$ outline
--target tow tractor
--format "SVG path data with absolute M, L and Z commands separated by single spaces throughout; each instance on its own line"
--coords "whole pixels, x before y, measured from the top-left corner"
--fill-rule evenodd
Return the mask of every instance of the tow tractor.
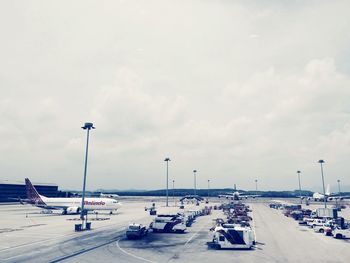
M 145 225 L 140 224 L 136 224 L 134 223 L 129 225 L 127 231 L 126 230 L 126 235 L 128 239 L 138 239 L 143 237 L 147 235 L 148 234 L 148 230 Z

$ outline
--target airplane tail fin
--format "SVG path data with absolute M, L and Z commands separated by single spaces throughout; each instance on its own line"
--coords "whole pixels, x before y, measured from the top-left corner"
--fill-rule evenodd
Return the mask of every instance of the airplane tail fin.
M 45 205 L 41 197 L 35 188 L 32 184 L 30 180 L 27 178 L 25 178 L 26 191 L 27 195 L 27 199 L 32 203 L 41 205 Z
M 237 191 L 236 186 L 236 184 L 234 184 L 234 191 Z
M 326 193 L 324 194 L 329 195 L 331 194 L 330 190 L 330 186 L 328 183 L 326 190 Z

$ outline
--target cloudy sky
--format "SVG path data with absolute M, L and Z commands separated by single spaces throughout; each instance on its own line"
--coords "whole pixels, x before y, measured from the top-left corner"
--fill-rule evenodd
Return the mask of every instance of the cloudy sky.
M 350 185 L 350 26 L 350 1 L 290 1 L 178 0 L 151 0 L 97 1 L 2 1 L 0 5 L 0 157 L 0 179 L 19 180 L 29 177 L 34 181 L 57 183 L 60 188 L 81 189 L 86 133 L 80 128 L 85 121 L 92 121 L 97 128 L 91 133 L 88 179 L 88 188 L 141 189 L 156 189 L 165 187 L 165 157 L 170 156 L 170 180 L 175 179 L 177 187 L 191 188 L 193 184 L 192 169 L 198 169 L 198 187 L 206 187 L 207 178 L 211 180 L 212 187 L 232 187 L 235 182 L 240 189 L 255 189 L 254 180 L 258 178 L 258 187 L 262 190 L 296 189 L 298 184 L 296 171 L 301 169 L 303 188 L 321 190 L 320 168 L 316 160 L 325 159 L 325 182 L 335 186 L 338 178 L 344 185 Z

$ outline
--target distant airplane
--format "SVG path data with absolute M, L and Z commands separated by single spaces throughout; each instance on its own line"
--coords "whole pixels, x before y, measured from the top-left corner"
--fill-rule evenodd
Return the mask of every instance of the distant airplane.
M 50 198 L 40 195 L 27 177 L 25 180 L 26 187 L 27 199 L 21 199 L 20 201 L 21 203 L 25 202 L 44 209 L 51 210 L 62 210 L 62 214 L 79 214 L 81 210 L 81 206 L 82 198 Z M 111 214 L 122 206 L 117 200 L 110 198 L 99 198 L 101 197 L 94 198 L 88 197 L 84 199 L 84 209 L 91 211 L 108 210 Z
M 234 191 L 233 193 L 229 193 L 222 195 L 217 196 L 220 198 L 224 198 L 234 200 L 240 200 L 244 199 L 260 197 L 260 195 L 243 195 L 238 191 L 236 189 L 236 183 L 234 186 Z
M 312 197 L 308 197 L 308 200 L 320 201 L 324 201 L 325 197 L 326 199 L 326 201 L 341 200 L 350 198 L 350 196 L 339 195 L 339 193 L 331 193 L 330 190 L 330 186 L 328 183 L 327 188 L 325 194 L 325 195 L 318 192 L 313 193 L 313 195 Z
M 119 195 L 117 194 L 103 193 L 101 191 L 100 196 L 101 197 L 103 197 L 115 199 L 119 198 Z

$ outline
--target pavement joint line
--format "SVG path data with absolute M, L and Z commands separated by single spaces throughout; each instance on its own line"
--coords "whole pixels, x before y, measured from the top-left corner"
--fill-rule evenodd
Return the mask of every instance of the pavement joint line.
M 41 240 L 34 242 L 24 244 L 12 247 L 4 248 L 5 249 L 0 249 L 0 252 L 5 252 L 10 250 L 22 248 L 28 246 L 29 246 L 46 242 L 51 241 L 56 241 L 58 240 L 57 237 L 52 237 L 54 238 L 50 238 L 42 240 Z M 72 232 L 74 233 L 66 234 L 68 235 L 63 235 L 59 240 L 63 239 L 67 237 L 75 236 L 79 236 L 80 233 Z M 102 226 L 94 228 L 95 230 L 103 228 L 113 226 L 111 225 L 104 225 L 106 226 Z M 85 232 L 85 236 L 87 233 L 89 232 Z M 112 225 L 117 225 L 115 224 L 114 224 Z
M 48 262 L 57 262 L 73 257 L 81 254 L 92 250 L 109 244 L 114 242 L 114 240 L 111 240 L 106 243 L 104 243 L 100 245 L 93 247 L 88 248 L 90 249 L 84 249 L 84 248 L 69 255 L 67 255 L 63 257 Z M 27 254 L 27 253 L 23 254 L 22 254 L 6 258 L 0 259 L 3 260 L 8 260 L 23 256 Z M 60 243 L 57 243 L 50 247 L 51 248 L 55 247 L 60 245 Z M 121 227 L 123 228 L 117 229 L 117 231 L 121 231 L 125 228 Z
M 127 255 L 140 260 L 143 261 L 152 263 L 156 263 L 157 262 L 153 261 L 140 257 L 129 252 L 128 252 L 120 247 L 119 243 L 120 239 L 119 238 L 116 242 L 116 244 L 119 250 L 121 251 Z
M 191 241 L 203 228 L 211 223 L 211 222 L 207 223 L 206 223 L 201 226 L 199 230 L 194 233 L 187 241 L 184 245 L 185 247 L 190 241 L 191 243 Z
M 87 249 L 84 248 L 71 254 L 67 255 L 63 257 L 49 261 L 50 263 L 54 263 L 63 261 L 65 260 L 79 255 L 90 251 L 107 245 L 112 243 L 116 240 L 111 240 L 107 242 L 96 246 L 91 247 Z

